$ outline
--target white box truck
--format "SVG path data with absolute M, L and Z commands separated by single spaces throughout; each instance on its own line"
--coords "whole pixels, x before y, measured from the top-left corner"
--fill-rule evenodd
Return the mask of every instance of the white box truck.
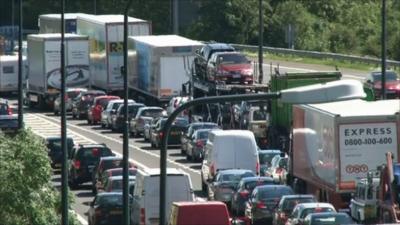
M 293 139 L 291 155 L 290 172 L 296 178 L 295 187 L 299 192 L 312 193 L 322 201 L 331 202 L 337 208 L 347 208 L 351 197 L 350 193 L 354 192 L 357 179 L 367 177 L 368 171 L 375 171 L 378 167 L 386 162 L 385 152 L 393 152 L 394 162 L 398 162 L 400 135 L 400 100 L 386 100 L 371 102 L 360 100 L 350 100 L 341 102 L 293 106 Z
M 18 55 L 2 55 L 4 56 L 0 56 L 0 93 L 18 91 Z M 26 78 L 26 58 L 27 57 L 23 56 L 23 81 L 25 84 Z
M 38 23 L 39 29 L 39 33 L 61 33 L 61 14 L 41 14 L 43 15 L 39 15 Z M 80 16 L 82 17 L 86 15 L 90 15 L 91 14 L 79 13 L 66 13 L 64 14 L 65 26 L 65 33 L 77 33 L 77 17 Z
M 60 67 L 61 65 L 61 56 L 60 52 L 61 46 L 61 34 L 36 34 L 34 35 L 28 35 L 28 75 L 29 79 L 28 83 L 27 100 L 30 106 L 37 105 L 39 108 L 52 107 L 53 103 L 59 92 L 61 85 Z M 85 87 L 89 85 L 90 78 L 89 63 L 89 45 L 87 36 L 72 34 L 65 34 L 65 59 L 66 87 Z
M 191 63 L 195 56 L 195 50 L 201 48 L 203 43 L 175 35 L 154 35 L 150 36 L 129 37 L 129 50 L 136 52 L 137 66 L 137 70 L 130 71 L 128 66 L 128 74 L 130 92 L 131 96 L 136 96 L 138 101 L 143 102 L 149 105 L 161 105 L 168 102 L 174 96 L 180 95 L 182 88 L 182 84 L 188 82 L 190 78 L 189 74 Z M 129 55 L 135 56 L 133 53 Z M 131 61 L 128 63 L 135 63 Z
M 93 75 L 92 86 L 114 94 L 118 94 L 118 92 L 123 90 L 123 77 L 121 73 L 121 69 L 123 65 L 123 15 L 94 15 L 90 16 L 78 16 L 77 25 L 78 34 L 88 35 L 90 43 L 90 70 Z M 128 17 L 128 36 L 151 35 L 151 23 L 147 21 L 135 18 Z

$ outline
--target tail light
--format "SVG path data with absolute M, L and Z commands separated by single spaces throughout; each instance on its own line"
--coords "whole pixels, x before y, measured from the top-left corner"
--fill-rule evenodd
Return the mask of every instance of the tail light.
M 92 151 L 92 156 L 97 157 L 100 155 L 100 152 L 98 148 L 93 148 Z
M 145 225 L 146 224 L 145 209 L 146 208 L 141 208 L 140 211 L 140 225 Z
M 164 134 L 163 132 L 160 132 L 159 135 L 160 138 L 163 138 Z
M 73 165 L 75 168 L 76 169 L 80 169 L 81 163 L 79 160 L 75 160 L 73 163 Z
M 102 111 L 102 106 L 100 105 L 96 105 L 96 107 L 95 107 L 98 111 Z
M 204 142 L 201 140 L 197 140 L 196 145 L 198 147 L 203 147 L 204 146 Z
M 263 209 L 267 208 L 265 203 L 260 201 L 261 202 L 257 202 L 256 207 L 256 208 Z
M 216 171 L 215 172 L 215 167 L 213 162 L 210 167 L 210 174 L 214 176 Z
M 9 107 L 8 106 L 7 113 L 8 115 L 12 115 L 12 109 Z
M 248 198 L 249 194 L 250 193 L 246 190 L 239 192 L 240 196 L 243 198 Z

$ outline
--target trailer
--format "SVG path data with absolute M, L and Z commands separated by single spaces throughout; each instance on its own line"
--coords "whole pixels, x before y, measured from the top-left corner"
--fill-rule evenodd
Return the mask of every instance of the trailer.
M 37 106 L 40 108 L 52 108 L 54 100 L 60 92 L 61 82 L 60 66 L 61 66 L 60 52 L 61 48 L 61 34 L 38 34 L 34 35 L 28 35 L 28 80 L 27 101 L 30 106 Z M 89 63 L 89 44 L 87 36 L 72 34 L 65 34 L 65 61 L 66 87 L 88 87 L 90 78 Z
M 91 74 L 95 75 L 91 81 L 92 86 L 95 88 L 101 89 L 111 94 L 121 95 L 123 88 L 123 78 L 122 74 L 123 58 L 123 37 L 124 31 L 123 27 L 124 15 L 92 15 L 90 16 L 78 16 L 77 23 L 77 30 L 79 34 L 88 35 L 90 43 L 90 70 Z M 131 17 L 128 17 L 128 36 L 136 36 L 149 35 L 152 33 L 151 28 L 151 22 Z
M 2 55 L 4 56 L 0 56 L 0 93 L 11 92 L 19 91 L 18 90 L 18 59 L 18 55 Z M 23 82 L 27 81 L 26 80 L 26 73 L 27 71 L 25 67 L 26 67 L 26 58 L 27 57 L 23 56 L 23 78 L 24 76 Z
M 46 33 L 61 33 L 61 14 L 41 14 L 43 15 L 39 15 L 38 23 L 39 29 L 39 33 L 43 34 Z M 78 16 L 82 16 L 80 17 L 86 16 L 91 14 L 79 13 L 65 13 L 64 15 L 65 27 L 65 33 L 72 33 L 76 34 L 77 32 L 77 20 Z
M 129 87 L 131 96 L 135 97 L 138 101 L 143 102 L 149 105 L 162 105 L 170 101 L 172 97 L 181 95 L 182 85 L 190 80 L 190 65 L 194 58 L 196 49 L 200 48 L 203 44 L 199 42 L 175 35 L 159 35 L 157 36 L 145 36 L 129 37 L 129 41 L 130 51 L 136 52 L 137 62 L 137 71 L 133 70 L 129 71 Z M 134 57 L 134 53 L 130 54 Z
M 386 162 L 385 153 L 391 151 L 397 163 L 400 149 L 399 145 L 400 139 L 400 100 L 386 100 L 371 102 L 360 100 L 351 100 L 340 102 L 319 104 L 299 105 L 293 105 L 293 114 L 292 147 L 290 153 L 289 173 L 293 180 L 294 189 L 300 193 L 312 193 L 321 201 L 331 202 L 338 209 L 344 208 L 348 209 L 351 195 L 355 190 L 357 180 L 367 177 L 368 172 L 375 171 L 377 167 Z

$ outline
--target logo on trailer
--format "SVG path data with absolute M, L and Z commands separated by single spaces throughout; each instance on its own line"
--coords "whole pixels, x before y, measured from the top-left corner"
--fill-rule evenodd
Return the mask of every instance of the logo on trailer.
M 352 173 L 364 173 L 368 172 L 368 165 L 364 164 L 358 165 L 360 164 L 357 164 L 353 165 L 347 165 L 346 168 L 346 172 L 351 174 Z

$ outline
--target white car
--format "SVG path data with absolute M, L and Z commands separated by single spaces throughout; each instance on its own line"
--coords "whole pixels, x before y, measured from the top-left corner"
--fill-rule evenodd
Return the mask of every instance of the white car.
M 319 202 L 315 203 L 300 203 L 296 205 L 288 219 L 285 225 L 292 225 L 303 224 L 304 220 L 306 216 L 312 213 L 332 212 L 336 212 L 336 211 L 333 205 L 329 203 Z
M 286 154 L 283 158 L 281 155 L 275 155 L 272 159 L 271 161 L 271 165 L 267 171 L 265 173 L 266 176 L 268 176 L 272 177 L 275 183 L 285 184 L 286 182 L 287 169 L 288 159 L 289 159 L 287 155 Z
M 173 97 L 169 102 L 167 108 L 167 113 L 168 115 L 172 114 L 172 113 L 176 108 L 185 103 L 189 100 L 189 97 L 187 96 L 183 97 L 179 96 L 175 97 Z

